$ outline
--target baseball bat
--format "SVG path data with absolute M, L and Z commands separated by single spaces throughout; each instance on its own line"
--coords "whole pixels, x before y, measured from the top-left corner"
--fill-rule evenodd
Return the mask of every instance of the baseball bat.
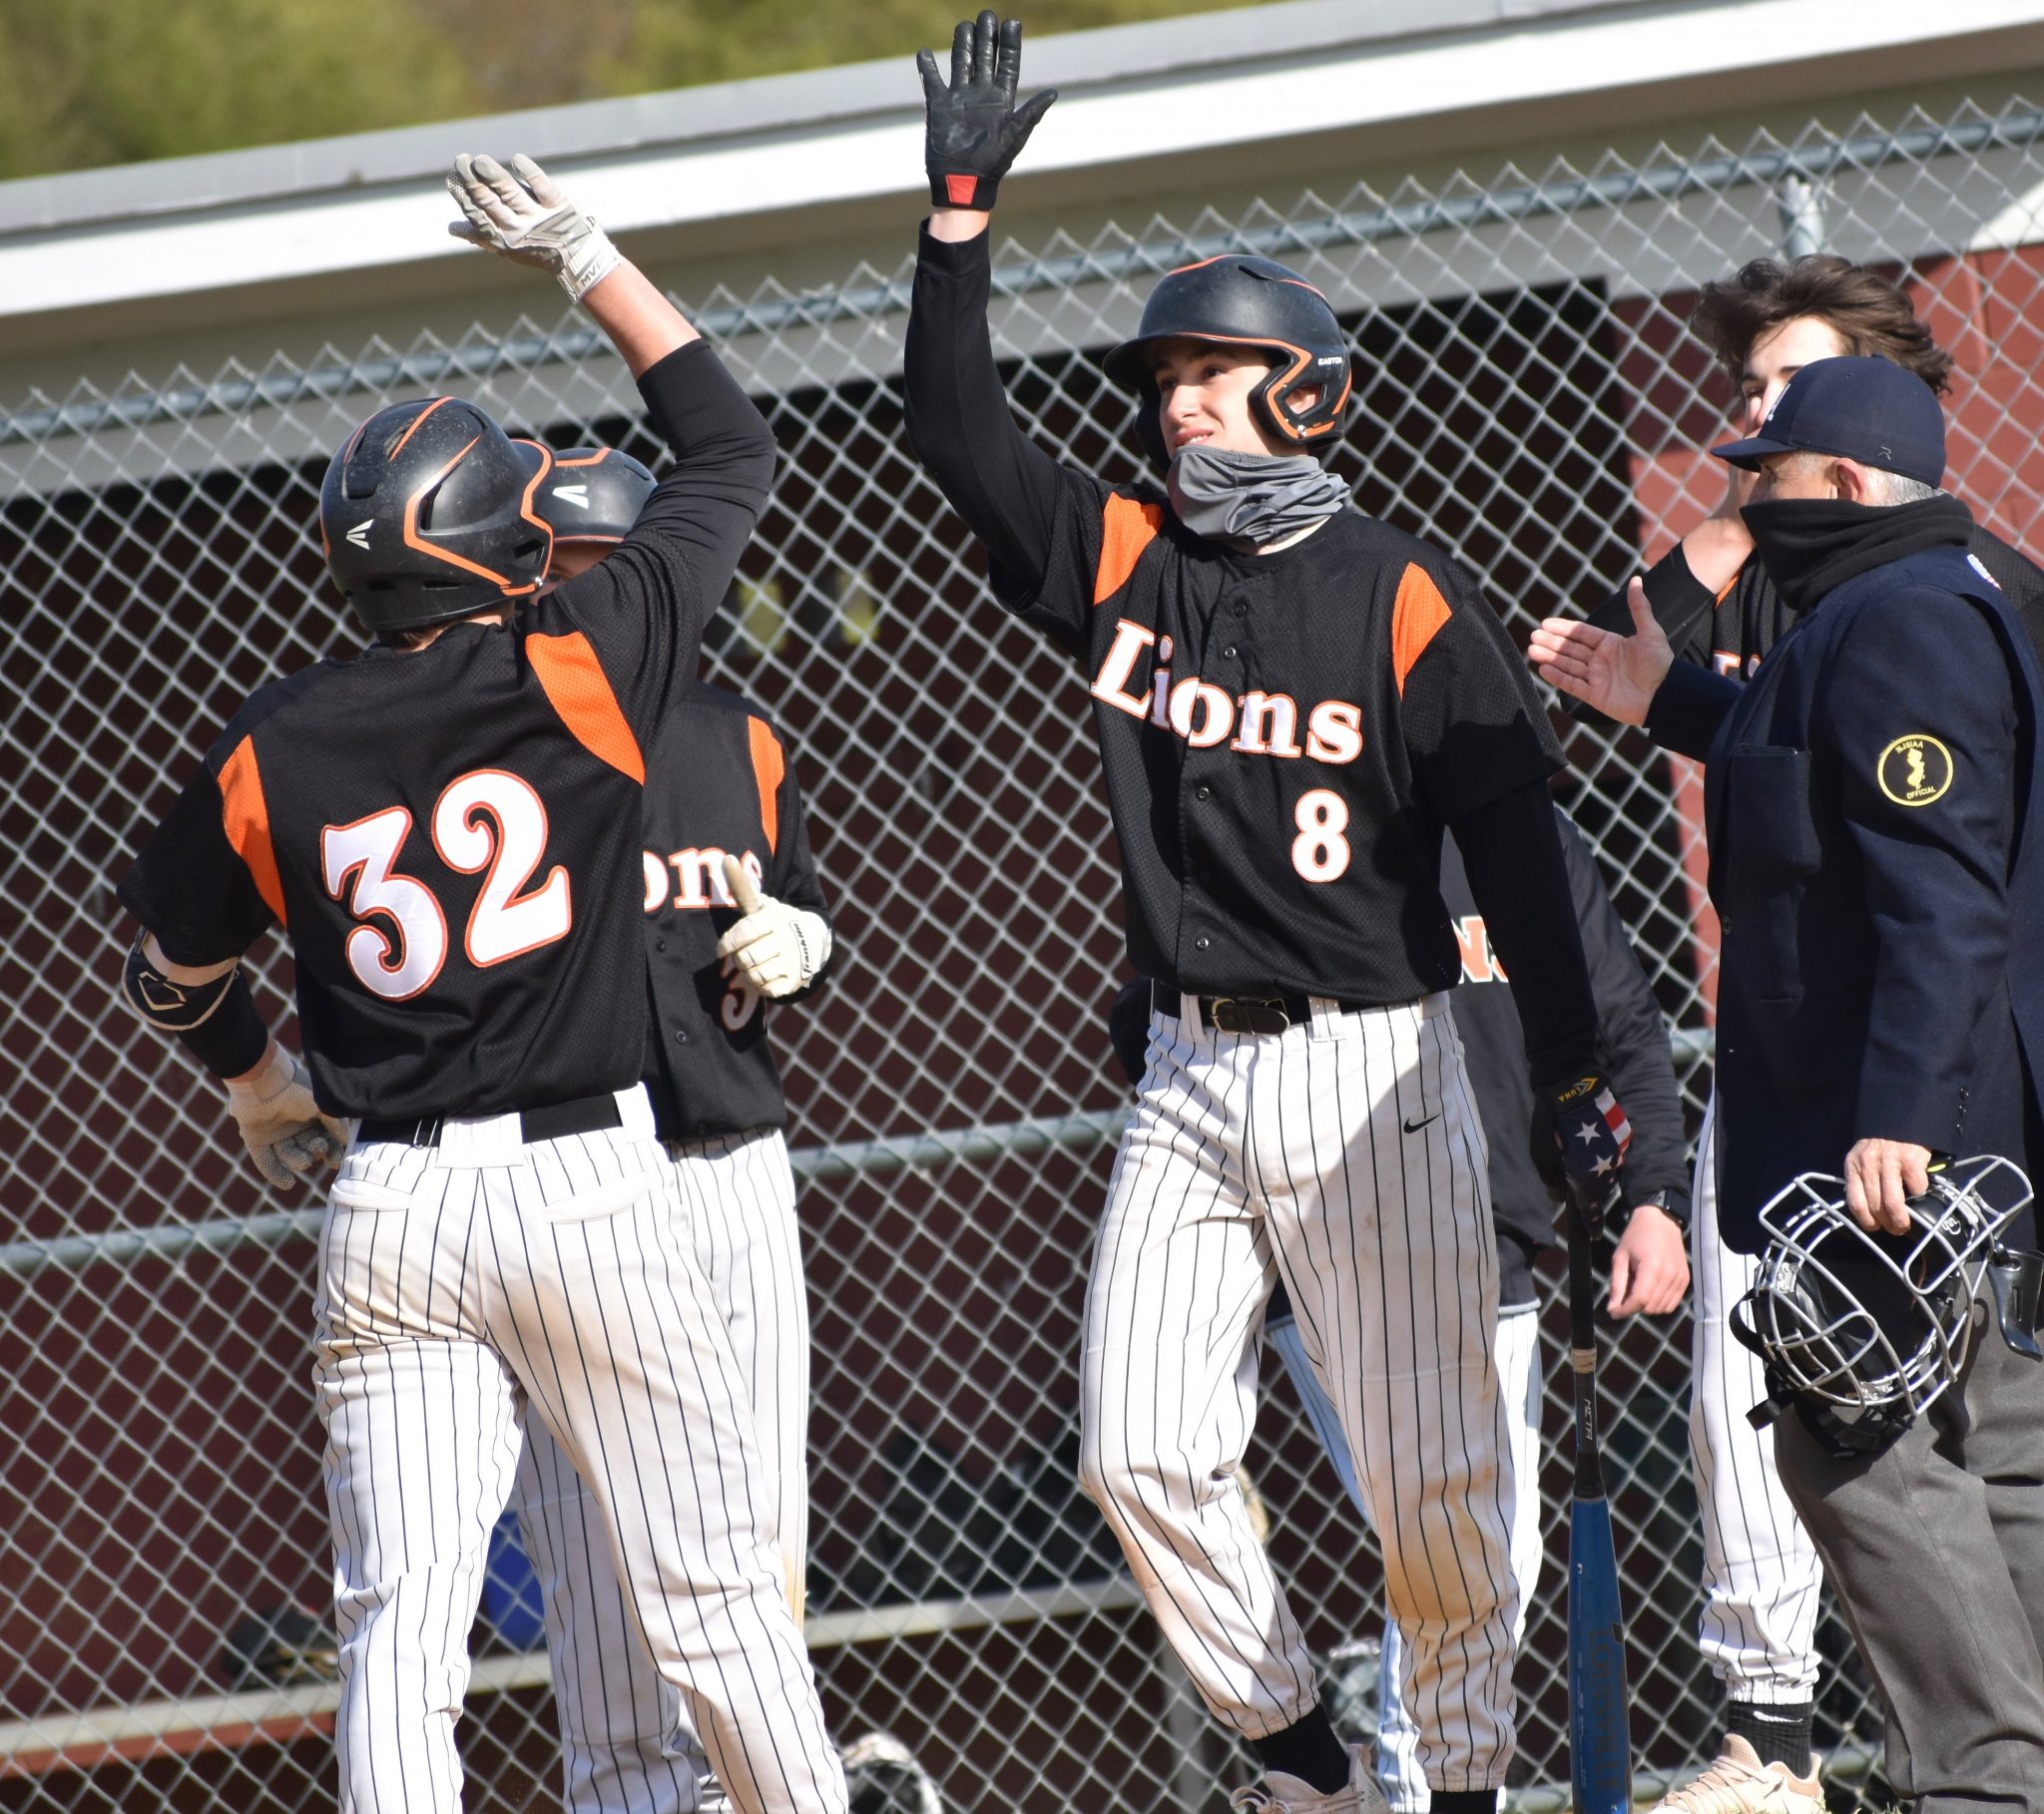
M 1568 1615 L 1568 1688 L 1572 1790 L 1575 1814 L 1625 1814 L 1632 1804 L 1629 1705 L 1623 1619 L 1609 1505 L 1603 1477 L 1597 1407 L 1596 1289 L 1592 1261 L 1592 1230 L 1601 1219 L 1571 1179 L 1568 1222 L 1571 1340 L 1575 1419 L 1573 1495 L 1570 1526 Z

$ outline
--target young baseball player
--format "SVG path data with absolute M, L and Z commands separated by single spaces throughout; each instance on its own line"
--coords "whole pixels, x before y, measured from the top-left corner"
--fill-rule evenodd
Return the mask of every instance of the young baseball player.
M 1459 966 L 1438 883 L 1442 830 L 1452 825 L 1526 1023 L 1541 1141 L 1587 1179 L 1619 1165 L 1627 1130 L 1595 1060 L 1595 1014 L 1546 783 L 1560 759 L 1512 646 L 1469 575 L 1424 544 L 1360 515 L 1311 453 L 1336 433 L 1349 388 L 1348 344 L 1323 297 L 1280 265 L 1230 255 L 1165 277 L 1107 369 L 1136 396 L 1138 439 L 1169 477 L 1168 493 L 1063 469 L 1016 428 L 990 351 L 988 224 L 999 181 L 1052 96 L 1016 107 L 1020 27 L 986 12 L 956 31 L 949 82 L 922 53 L 933 213 L 922 236 L 906 350 L 907 425 L 916 453 L 989 554 L 996 597 L 1073 656 L 1087 681 L 1121 856 L 1132 963 L 1154 986 L 1154 1057 L 1118 1157 L 1089 1280 L 1082 1365 L 1082 1479 L 1118 1536 L 1155 1615 L 1216 1716 L 1254 1745 L 1267 1770 L 1259 1808 L 1344 1814 L 1385 1805 L 1361 1750 L 1346 1752 L 1328 1724 L 1299 1627 L 1249 1525 L 1236 1475 L 1255 1413 L 1258 1331 L 1274 1284 L 1286 1285 L 1318 1380 L 1336 1405 L 1382 1545 L 1424 1774 L 1441 1814 L 1489 1814 L 1513 1746 L 1511 1527 L 1515 1498 L 1493 1350 L 1499 1276 L 1478 1127 L 1444 994 Z
M 1543 1385 L 1533 1264 L 1540 1249 L 1552 1244 L 1556 1198 L 1530 1157 L 1527 1135 L 1533 1105 L 1520 1022 L 1507 979 L 1491 948 L 1454 841 L 1444 846 L 1441 884 L 1461 953 L 1461 983 L 1451 996 L 1471 1087 L 1487 1138 L 1489 1182 L 1501 1277 L 1495 1352 L 1518 1493 L 1509 1548 L 1520 1598 L 1513 1639 L 1520 1640 L 1543 1556 L 1538 1479 Z M 1586 842 L 1569 818 L 1556 812 L 1598 1008 L 1600 1044 L 1635 1133 L 1624 1174 L 1624 1219 L 1612 1258 L 1611 1316 L 1666 1315 L 1680 1305 L 1690 1278 L 1684 1249 L 1689 1190 L 1683 1111 L 1664 1020 Z M 1401 1694 L 1402 1650 L 1395 1623 L 1386 1623 L 1380 1657 L 1376 1768 L 1392 1808 L 1428 1809 L 1429 1791 L 1416 1766 L 1417 1724 Z M 1339 1480 L 1365 1519 L 1369 1515 L 1338 1415 L 1314 1376 L 1296 1319 L 1280 1286 L 1266 1311 L 1265 1337 L 1279 1357 Z M 1139 1085 L 1148 1061 L 1149 1001 L 1128 1002 L 1139 983 L 1116 1006 L 1117 1052 L 1132 1085 Z
M 644 1081 L 673 1177 L 677 1232 L 693 1251 L 731 1341 L 760 1446 L 766 1491 L 775 1500 L 789 1606 L 800 1620 L 807 1516 L 808 1328 L 780 1077 L 765 1033 L 766 1001 L 798 1001 L 819 984 L 834 955 L 827 909 L 808 844 L 800 792 L 780 736 L 765 715 L 732 692 L 699 683 L 671 710 L 648 748 L 643 822 L 648 1008 Z M 599 1504 L 531 1406 L 521 1419 L 524 1443 L 510 1502 L 540 1589 L 563 1745 L 564 1804 L 571 1814 L 670 1814 L 729 1806 L 679 1695 L 661 1677 L 635 1625 L 605 1543 Z M 657 488 L 653 472 L 616 448 L 587 448 L 558 453 L 533 503 L 554 534 L 548 588 L 588 570 L 622 543 Z
M 1726 1316 L 1755 1283 L 1757 1261 L 1726 1246 L 1718 1224 L 1714 1101 L 1700 1137 L 1695 1181 L 1692 1461 L 1703 1518 L 1705 1573 L 1699 1644 L 1727 1692 L 1726 1738 L 1713 1768 L 1662 1803 L 1671 1814 L 1814 1813 L 1821 1805 L 1809 1737 L 1819 1662 L 1813 1641 L 1821 1580 L 1817 1555 L 1781 1484 L 1771 1434 L 1755 1430 L 1747 1414 L 1767 1396 L 1759 1358 L 1731 1337 Z M 1692 324 L 1734 386 L 1737 432 L 1754 435 L 1793 374 L 1816 359 L 1874 353 L 1908 369 L 1941 394 L 1953 363 L 1916 317 L 1907 293 L 1885 278 L 1837 256 L 1816 253 L 1786 265 L 1767 258 L 1751 261 L 1729 279 L 1705 284 Z M 1793 617 L 1761 562 L 1742 516 L 1757 474 L 1732 466 L 1725 501 L 1645 575 L 1644 599 L 1681 660 L 1749 680 Z M 2044 631 L 2044 573 L 1979 525 L 1966 523 L 1967 547 L 2001 587 L 2036 642 Z M 1590 616 L 1599 628 L 1630 635 L 1632 617 L 1622 594 Z
M 532 505 L 551 458 L 455 397 L 397 404 L 371 415 L 331 461 L 320 503 L 330 573 L 374 643 L 261 687 L 229 724 L 121 884 L 143 929 L 128 967 L 136 1005 L 227 1081 L 231 1108 L 263 1174 L 283 1184 L 329 1160 L 340 1122 L 355 1121 L 321 1235 L 314 1380 L 325 1435 L 342 1685 L 336 1724 L 343 1805 L 362 1812 L 457 1810 L 462 1772 L 454 1741 L 485 1543 L 513 1485 L 520 1411 L 531 1405 L 589 1488 L 636 1626 L 738 1808 L 840 1814 L 846 1797 L 791 1608 L 772 1492 L 725 1318 L 688 1242 L 645 1089 L 646 972 L 640 822 L 648 750 L 693 679 L 701 638 L 765 499 L 774 457 L 767 426 L 692 327 L 530 161 L 461 157 L 450 179 L 465 238 L 555 273 L 618 347 L 677 462 L 624 542 L 600 568 L 539 597 L 552 537 Z M 310 1074 L 269 1038 L 236 965 L 268 927 L 288 929 Z

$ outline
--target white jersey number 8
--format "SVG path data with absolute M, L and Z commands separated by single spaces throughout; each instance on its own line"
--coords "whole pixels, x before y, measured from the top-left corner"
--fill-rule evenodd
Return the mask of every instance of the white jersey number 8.
M 1331 789 L 1315 788 L 1303 793 L 1296 805 L 1293 819 L 1299 831 L 1290 848 L 1294 870 L 1308 882 L 1323 883 L 1338 879 L 1349 866 L 1352 851 L 1344 836 L 1350 816 L 1345 801 Z
M 472 965 L 485 968 L 561 939 L 573 922 L 569 875 L 557 864 L 538 889 L 522 893 L 545 852 L 548 818 L 538 793 L 523 779 L 500 770 L 477 770 L 452 781 L 437 800 L 430 825 L 436 851 L 450 868 L 465 873 L 489 870 L 468 921 L 463 946 Z M 329 895 L 338 900 L 353 877 L 347 910 L 360 922 L 344 943 L 350 970 L 364 986 L 385 1000 L 401 1001 L 421 993 L 438 976 L 450 948 L 445 914 L 430 887 L 392 868 L 413 822 L 406 808 L 393 807 L 321 832 L 322 875 Z

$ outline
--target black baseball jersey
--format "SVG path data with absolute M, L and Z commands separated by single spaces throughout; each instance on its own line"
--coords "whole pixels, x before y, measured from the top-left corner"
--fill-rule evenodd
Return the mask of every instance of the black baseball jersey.
M 734 693 L 704 682 L 668 715 L 649 751 L 644 813 L 643 882 L 650 1004 L 644 1069 L 662 1138 L 691 1139 L 784 1125 L 785 1107 L 780 1077 L 765 1031 L 766 1003 L 715 946 L 738 917 L 722 868 L 727 853 L 740 857 L 766 895 L 829 918 L 809 844 L 799 789 L 781 737 L 763 713 Z M 826 974 L 840 956 L 834 939 Z
M 122 881 L 121 897 L 175 961 L 201 965 L 237 956 L 271 924 L 286 930 L 294 951 L 298 1013 L 320 1107 L 332 1115 L 412 1118 L 484 1116 L 627 1088 L 642 1075 L 645 1001 L 639 820 L 647 748 L 695 675 L 703 627 L 723 596 L 770 483 L 774 446 L 763 417 L 702 341 L 664 358 L 640 382 L 652 416 L 678 457 L 629 537 L 596 569 L 520 606 L 508 627 L 458 623 L 413 653 L 376 645 L 261 686 L 235 716 Z
M 1374 1006 L 1405 1001 L 1450 986 L 1460 969 L 1438 881 L 1443 827 L 1511 791 L 1545 781 L 1561 756 L 1514 648 L 1469 574 L 1427 544 L 1350 509 L 1277 553 L 1244 554 L 1186 532 L 1156 495 L 1059 466 L 1015 428 L 986 345 L 987 236 L 949 245 L 923 237 L 909 333 L 906 382 L 911 440 L 954 506 L 988 546 L 998 599 L 1072 655 L 1089 689 L 1129 902 L 1129 954 L 1138 971 L 1198 993 L 1316 994 Z
M 1669 638 L 1676 658 L 1739 680 L 1747 680 L 1794 619 L 1757 555 L 1750 555 L 1732 581 L 1715 596 L 1691 571 L 1680 542 L 1644 575 L 1648 600 L 1658 624 Z M 2044 572 L 2018 551 L 1975 522 L 1968 530 L 1967 550 L 2002 591 L 2040 653 L 2044 655 Z M 1628 636 L 1633 631 L 1624 587 L 1589 615 L 1591 624 Z M 1588 720 L 1599 715 L 1579 699 L 1565 698 L 1571 712 Z

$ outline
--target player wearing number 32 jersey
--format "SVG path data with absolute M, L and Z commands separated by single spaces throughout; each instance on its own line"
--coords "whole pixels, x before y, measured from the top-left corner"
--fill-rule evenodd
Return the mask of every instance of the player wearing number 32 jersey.
M 701 638 L 765 501 L 775 452 L 761 414 L 677 310 L 530 162 L 460 158 L 450 181 L 470 239 L 556 272 L 622 354 L 676 463 L 602 565 L 542 595 L 552 535 L 533 503 L 552 458 L 459 398 L 432 398 L 379 409 L 339 450 L 326 473 L 319 516 L 330 574 L 376 642 L 262 686 L 234 717 L 124 879 L 121 896 L 145 928 L 128 972 L 135 1004 L 225 1079 L 251 1150 L 278 1182 L 312 1168 L 342 1120 L 355 1120 L 321 1234 L 314 1376 L 335 1555 L 341 1806 L 358 1814 L 455 1814 L 463 1775 L 454 1740 L 487 1538 L 514 1484 L 522 1412 L 533 1412 L 589 1489 L 636 1625 L 734 1804 L 748 1814 L 842 1814 L 846 1797 L 790 1602 L 775 1514 L 741 1366 L 691 1243 L 645 1091 L 647 968 L 641 810 L 649 750 L 695 682 Z M 288 933 L 311 1080 L 276 1053 L 234 966 L 271 926 Z
M 1382 1546 L 1422 1767 L 1438 1814 L 1491 1814 L 1513 1746 L 1512 1481 L 1493 1347 L 1499 1277 L 1480 1131 L 1445 996 L 1461 967 L 1439 883 L 1443 829 L 1453 826 L 1477 902 L 1519 996 L 1544 1157 L 1609 1182 L 1623 1156 L 1624 1120 L 1595 1064 L 1596 1017 L 1547 783 L 1561 758 L 1511 644 L 1469 575 L 1426 544 L 1360 514 L 1314 455 L 1337 433 L 1351 382 L 1347 341 L 1324 298 L 1294 273 L 1261 257 L 1223 256 L 1166 275 L 1107 371 L 1137 396 L 1136 436 L 1169 485 L 1115 483 L 1059 465 L 1015 426 L 990 349 L 988 214 L 1000 178 L 1050 97 L 1016 106 L 1020 27 L 986 13 L 956 31 L 949 80 L 923 55 L 932 215 L 921 241 L 905 355 L 907 419 L 914 450 L 989 553 L 995 597 L 1072 656 L 1087 689 L 1119 846 L 1132 962 L 1153 984 L 1150 1057 L 1097 1237 L 1084 1322 L 1081 1476 L 1120 1540 L 1155 1615 L 1213 1712 L 1261 1755 L 1266 1809 L 1351 1814 L 1384 1806 L 1365 1759 L 1333 1738 L 1302 1632 L 1250 1526 L 1236 1475 L 1255 1417 L 1258 1335 L 1274 1284 L 1284 1283 L 1317 1379 L 1338 1412 Z

